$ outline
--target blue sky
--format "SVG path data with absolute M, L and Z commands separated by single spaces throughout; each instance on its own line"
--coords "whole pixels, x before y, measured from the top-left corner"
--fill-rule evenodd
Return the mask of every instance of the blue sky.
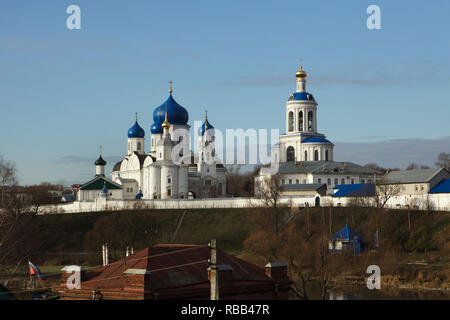
M 9 1 L 0 2 L 0 154 L 17 165 L 20 182 L 26 185 L 43 181 L 71 183 L 87 181 L 94 173 L 93 162 L 98 154 L 98 146 L 103 145 L 108 168 L 126 152 L 126 131 L 133 124 L 135 111 L 139 113 L 139 122 L 149 134 L 153 109 L 166 100 L 169 80 L 174 80 L 174 98 L 190 112 L 190 123 L 203 117 L 204 110 L 208 108 L 210 120 L 216 128 L 279 128 L 284 131 L 285 100 L 295 89 L 295 72 L 301 59 L 308 76 L 307 88 L 318 100 L 318 130 L 336 143 L 335 160 L 352 161 L 353 153 L 340 152 L 338 147 L 353 143 L 368 146 L 360 163 L 377 161 L 380 165 L 405 167 L 409 162 L 421 162 L 432 166 L 439 150 L 450 153 L 450 110 L 450 58 L 449 23 L 450 1 L 442 0 L 428 2 L 363 0 L 345 1 L 142 1 Z M 366 9 L 371 3 L 381 6 L 381 30 L 368 30 Z M 66 9 L 71 3 L 81 7 L 81 30 L 68 30 Z M 401 141 L 406 147 L 418 141 L 426 141 L 408 154 L 392 154 L 397 148 L 381 148 Z M 371 154 L 371 143 L 377 146 Z

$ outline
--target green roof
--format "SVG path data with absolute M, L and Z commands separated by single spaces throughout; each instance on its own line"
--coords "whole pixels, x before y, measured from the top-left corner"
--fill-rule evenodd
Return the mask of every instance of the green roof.
M 123 187 L 106 178 L 102 176 L 96 176 L 94 179 L 86 183 L 80 187 L 80 190 L 102 190 L 105 185 L 108 190 L 119 189 L 123 189 Z
M 0 284 L 0 300 L 17 300 L 12 294 L 9 290 L 7 290 L 4 286 Z

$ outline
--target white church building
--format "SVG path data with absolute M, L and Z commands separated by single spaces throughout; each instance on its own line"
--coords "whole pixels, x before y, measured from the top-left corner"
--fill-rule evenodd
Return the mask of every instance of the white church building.
M 281 182 L 285 189 L 293 193 L 298 189 L 299 194 L 304 191 L 306 185 L 326 185 L 327 193 L 331 194 L 334 186 L 342 184 L 356 184 L 373 183 L 381 179 L 381 175 L 373 169 L 361 166 L 351 162 L 334 162 L 334 144 L 326 138 L 324 134 L 318 132 L 317 119 L 317 108 L 318 104 L 312 94 L 306 91 L 306 80 L 307 74 L 300 65 L 300 69 L 296 73 L 296 91 L 290 95 L 286 105 L 286 133 L 280 135 L 279 143 L 272 148 L 272 155 L 277 154 L 271 158 L 279 162 L 279 171 Z M 255 179 L 255 194 L 259 194 L 257 189 L 262 187 L 265 179 L 271 174 L 262 172 Z
M 189 115 L 187 110 L 176 102 L 172 95 L 173 91 L 171 86 L 168 99 L 153 111 L 153 123 L 150 128 L 151 135 L 148 139 L 150 150 L 146 151 L 146 142 L 145 131 L 139 124 L 136 115 L 136 122 L 128 131 L 127 152 L 123 159 L 114 165 L 111 175 L 111 180 L 104 177 L 104 167 L 107 162 L 96 160 L 97 173 L 95 178 L 79 188 L 77 199 L 81 201 L 86 200 L 92 200 L 93 193 L 97 192 L 98 196 L 107 195 L 106 198 L 115 199 L 122 197 L 122 199 L 180 199 L 211 198 L 224 196 L 226 192 L 226 169 L 216 155 L 214 148 L 214 128 L 206 117 L 198 133 L 198 156 L 189 149 L 190 134 Z M 114 192 L 105 191 L 108 187 L 113 188 Z M 120 194 L 118 186 L 122 189 Z

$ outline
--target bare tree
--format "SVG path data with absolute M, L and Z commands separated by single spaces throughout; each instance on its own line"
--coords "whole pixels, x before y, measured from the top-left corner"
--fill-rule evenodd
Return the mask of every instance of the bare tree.
M 17 172 L 16 168 L 14 164 L 8 161 L 4 160 L 4 159 L 0 154 L 0 186 L 1 190 L 0 207 L 2 207 L 6 204 L 4 204 L 5 197 L 5 193 L 9 191 L 9 189 L 15 186 L 16 186 L 17 182 L 16 172 Z
M 431 168 L 425 165 L 419 165 L 415 163 L 411 163 L 407 166 L 406 170 L 413 170 L 424 169 L 428 169 Z
M 381 180 L 376 184 L 375 189 L 374 201 L 377 208 L 384 208 L 384 207 L 389 200 L 393 197 L 397 196 L 400 192 L 400 187 L 398 184 L 394 184 L 390 183 L 383 179 L 384 180 Z
M 445 168 L 448 170 L 450 170 L 450 153 L 440 153 L 436 162 L 435 165 L 441 168 Z

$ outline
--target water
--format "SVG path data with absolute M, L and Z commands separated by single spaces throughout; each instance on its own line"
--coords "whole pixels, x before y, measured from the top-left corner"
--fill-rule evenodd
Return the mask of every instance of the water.
M 352 285 L 344 286 L 338 289 L 333 289 L 328 296 L 328 300 L 450 300 L 450 290 L 426 289 L 395 288 L 393 287 L 382 288 L 379 290 L 369 290 L 366 286 Z

